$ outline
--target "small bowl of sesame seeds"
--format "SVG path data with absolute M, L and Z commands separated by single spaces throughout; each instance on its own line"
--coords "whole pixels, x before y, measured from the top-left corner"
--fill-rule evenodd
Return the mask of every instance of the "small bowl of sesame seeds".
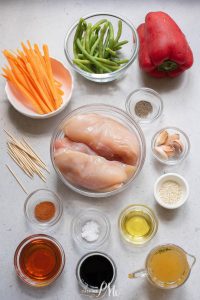
M 156 120 L 160 117 L 163 111 L 163 102 L 161 97 L 159 93 L 152 89 L 146 87 L 142 87 L 131 92 L 128 96 L 125 103 L 127 112 L 133 117 L 135 121 L 141 124 L 146 124 L 151 123 Z
M 185 203 L 188 198 L 189 194 L 189 186 L 186 180 L 180 175 L 176 173 L 168 173 L 163 175 L 158 178 L 154 185 L 154 196 L 158 204 L 165 208 L 169 209 L 173 209 L 177 208 L 181 206 Z

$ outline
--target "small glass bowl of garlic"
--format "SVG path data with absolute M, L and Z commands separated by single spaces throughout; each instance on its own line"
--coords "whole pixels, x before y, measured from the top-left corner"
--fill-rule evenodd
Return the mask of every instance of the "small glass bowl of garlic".
M 178 128 L 174 127 L 167 127 L 160 130 L 153 136 L 151 145 L 153 156 L 160 162 L 167 165 L 174 165 L 179 163 L 183 161 L 187 156 L 190 150 L 190 142 L 188 137 L 183 131 Z

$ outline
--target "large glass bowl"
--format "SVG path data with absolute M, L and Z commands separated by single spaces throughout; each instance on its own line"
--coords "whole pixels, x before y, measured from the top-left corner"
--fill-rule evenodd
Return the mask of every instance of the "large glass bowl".
M 65 116 L 65 117 L 57 127 L 54 132 L 51 141 L 50 149 L 52 164 L 59 177 L 64 183 L 68 187 L 80 194 L 91 197 L 105 197 L 116 194 L 127 188 L 140 172 L 144 163 L 145 158 L 146 154 L 146 150 L 145 139 L 142 131 L 138 124 L 134 121 L 132 117 L 122 110 L 113 106 L 109 105 L 99 104 L 95 104 L 91 105 L 86 105 L 74 110 Z M 134 133 L 138 141 L 139 151 L 139 156 L 135 172 L 131 178 L 123 185 L 119 188 L 115 190 L 107 192 L 95 192 L 73 184 L 68 181 L 60 171 L 55 164 L 54 159 L 54 144 L 56 140 L 64 137 L 63 128 L 67 120 L 76 115 L 83 114 L 87 114 L 89 113 L 98 113 L 105 116 L 110 117 L 116 120 L 121 123 L 126 127 L 133 133 Z
M 109 82 L 121 77 L 129 67 L 135 60 L 138 54 L 139 42 L 137 31 L 130 21 L 125 18 L 121 16 L 110 13 L 100 12 L 102 13 L 96 13 L 88 15 L 83 17 L 88 22 L 93 24 L 102 19 L 107 19 L 112 22 L 114 29 L 114 34 L 117 35 L 118 25 L 118 21 L 122 19 L 122 34 L 120 40 L 128 40 L 129 42 L 123 46 L 121 51 L 121 55 L 120 59 L 129 59 L 128 63 L 124 64 L 119 70 L 109 73 L 99 74 L 91 73 L 84 71 L 77 66 L 73 62 L 74 57 L 73 50 L 73 41 L 75 33 L 79 20 L 71 27 L 67 33 L 64 43 L 64 49 L 66 57 L 68 61 L 74 70 L 89 80 L 97 82 Z

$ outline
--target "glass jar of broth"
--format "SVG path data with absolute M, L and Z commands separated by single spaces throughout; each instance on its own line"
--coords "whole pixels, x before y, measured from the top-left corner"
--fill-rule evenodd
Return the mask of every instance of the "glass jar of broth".
M 152 284 L 157 287 L 165 289 L 171 289 L 176 288 L 184 284 L 189 277 L 192 268 L 196 261 L 196 259 L 193 255 L 189 254 L 180 247 L 176 245 L 172 244 L 166 244 L 158 246 L 151 250 L 146 259 L 145 268 L 130 274 L 129 274 L 128 278 L 133 278 L 146 277 L 150 282 Z
M 145 205 L 135 204 L 134 204 L 125 208 L 120 214 L 118 223 L 120 232 L 123 239 L 129 243 L 130 243 L 136 246 L 140 246 L 144 245 L 152 239 L 155 235 L 157 231 L 158 227 L 158 222 L 156 217 L 154 213 L 150 208 Z

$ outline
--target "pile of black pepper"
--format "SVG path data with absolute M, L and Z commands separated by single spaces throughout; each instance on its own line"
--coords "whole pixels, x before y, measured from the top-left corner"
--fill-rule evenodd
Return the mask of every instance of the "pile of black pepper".
M 152 105 L 149 101 L 142 100 L 138 102 L 137 102 L 134 109 L 135 109 L 135 113 L 138 117 L 142 118 L 146 118 L 153 110 L 153 106 Z

